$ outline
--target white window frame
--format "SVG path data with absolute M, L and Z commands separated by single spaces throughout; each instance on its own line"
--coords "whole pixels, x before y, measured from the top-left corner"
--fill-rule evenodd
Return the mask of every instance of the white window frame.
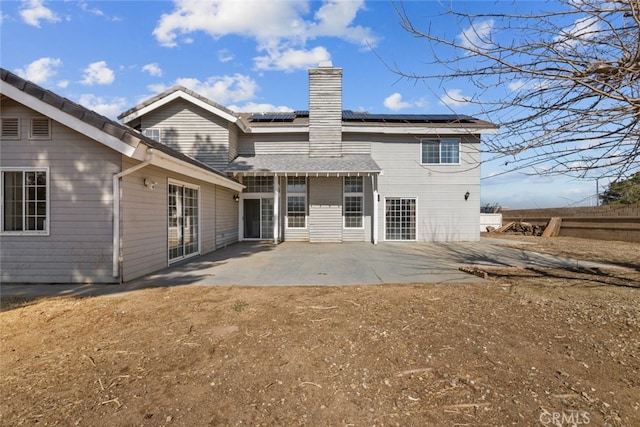
M 353 230 L 360 229 L 364 229 L 364 188 L 365 186 L 364 177 L 360 176 L 344 176 L 343 179 L 343 228 Z M 347 197 L 359 197 L 361 201 L 360 204 L 361 209 L 360 212 L 360 226 L 347 226 L 347 205 L 346 201 Z M 358 192 L 347 192 L 346 187 L 346 182 L 348 178 L 357 178 L 361 181 L 361 185 L 362 191 Z
M 40 236 L 50 236 L 51 206 L 50 195 L 50 167 L 2 167 L 0 171 L 0 235 Z M 5 172 L 34 172 L 44 172 L 46 175 L 46 189 L 45 204 L 46 216 L 44 224 L 44 230 L 24 230 L 26 215 L 26 208 L 27 198 L 23 196 L 23 205 L 22 212 L 23 230 L 10 231 L 5 231 L 5 226 L 4 222 L 5 214 L 5 196 L 4 192 L 5 180 Z M 24 179 L 22 185 L 24 196 Z
M 50 118 L 41 116 L 36 116 L 32 117 L 29 117 L 29 140 L 51 140 L 52 136 L 52 123 Z M 38 135 L 34 134 L 34 126 L 35 128 L 34 122 L 38 120 L 46 121 L 48 127 L 46 135 Z
M 285 219 L 286 229 L 306 229 L 308 223 L 307 219 L 308 213 L 307 199 L 308 183 L 308 178 L 305 176 L 298 177 L 292 176 L 288 176 L 286 179 L 287 202 L 286 207 L 286 217 Z M 289 216 L 290 212 L 289 205 L 289 201 L 291 197 L 302 197 L 304 206 L 304 226 L 289 226 Z M 304 179 L 304 191 L 289 191 L 289 179 Z
M 420 163 L 423 165 L 460 165 L 461 149 L 461 138 L 420 138 Z M 455 142 L 457 145 L 458 156 L 457 157 L 457 162 L 443 162 L 443 152 L 442 148 L 444 142 Z M 438 162 L 424 162 L 424 150 L 426 144 L 432 144 L 437 142 L 438 146 Z
M 405 242 L 418 241 L 419 230 L 418 226 L 419 222 L 418 199 L 417 197 L 397 196 L 390 196 L 384 198 L 384 204 L 383 208 L 384 216 L 384 237 L 385 241 L 400 242 Z M 387 220 L 386 216 L 387 210 L 387 204 L 390 199 L 409 200 L 413 200 L 415 204 L 415 225 L 414 223 L 415 231 L 414 229 L 415 234 L 414 239 L 387 239 Z
M 201 254 L 202 236 L 202 211 L 201 207 L 202 201 L 202 192 L 200 186 L 186 182 L 168 178 L 168 183 L 166 191 L 166 206 L 167 212 L 166 216 L 167 222 L 167 240 L 166 244 L 167 252 L 167 259 L 169 265 Z M 196 252 L 185 255 L 184 250 L 182 256 L 174 258 L 170 258 L 169 235 L 169 225 L 168 221 L 169 217 L 169 195 L 170 185 L 182 187 L 183 189 L 187 188 L 199 191 L 198 192 L 198 197 L 197 206 L 198 214 L 197 223 L 198 231 L 197 233 L 198 243 Z M 183 213 L 182 217 L 184 218 L 184 204 L 182 204 Z M 184 191 L 182 196 L 184 200 Z M 184 247 L 184 240 L 183 242 L 183 249 Z
M 0 118 L 0 127 L 1 125 L 0 134 L 0 138 L 4 140 L 17 140 L 21 139 L 21 122 L 20 117 L 16 116 L 4 116 Z M 4 135 L 4 126 L 5 120 L 17 120 L 17 135 Z
M 162 130 L 164 129 L 157 127 L 151 127 L 143 130 L 143 135 L 154 140 L 158 142 L 162 142 Z M 157 132 L 158 137 L 156 139 L 154 136 L 147 134 L 150 133 L 154 133 Z

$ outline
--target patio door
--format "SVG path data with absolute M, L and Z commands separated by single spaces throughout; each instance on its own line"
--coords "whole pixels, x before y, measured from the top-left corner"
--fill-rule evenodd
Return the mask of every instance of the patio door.
M 253 240 L 265 240 L 273 238 L 273 219 L 274 213 L 273 198 L 243 198 L 243 223 L 244 231 L 243 235 L 244 239 Z
M 182 184 L 170 183 L 168 193 L 168 252 L 169 262 L 176 261 L 199 253 L 199 188 Z
M 385 240 L 416 240 L 416 198 L 385 198 Z

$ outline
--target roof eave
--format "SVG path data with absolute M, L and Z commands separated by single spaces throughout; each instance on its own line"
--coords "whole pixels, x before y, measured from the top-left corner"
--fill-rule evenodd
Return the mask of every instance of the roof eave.
M 162 96 L 147 105 L 143 105 L 139 107 L 135 107 L 131 110 L 122 114 L 119 118 L 123 123 L 129 123 L 134 120 L 177 99 L 182 99 L 208 111 L 232 123 L 237 123 L 241 128 L 245 125 L 240 121 L 238 117 L 224 110 L 202 100 L 188 93 L 181 89 L 178 89 L 164 96 Z
M 128 144 L 120 139 L 101 130 L 92 125 L 87 123 L 76 117 L 29 94 L 0 79 L 0 93 L 34 110 L 92 139 L 97 141 L 118 152 L 132 158 L 138 144 Z

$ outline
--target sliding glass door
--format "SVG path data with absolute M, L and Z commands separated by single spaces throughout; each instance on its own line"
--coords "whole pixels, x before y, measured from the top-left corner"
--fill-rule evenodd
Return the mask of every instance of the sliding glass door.
M 169 183 L 168 206 L 168 242 L 169 262 L 176 261 L 199 253 L 199 188 L 183 184 Z

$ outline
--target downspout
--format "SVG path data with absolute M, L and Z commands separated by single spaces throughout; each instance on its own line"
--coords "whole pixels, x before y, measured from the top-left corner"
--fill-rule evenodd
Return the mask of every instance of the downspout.
M 378 229 L 379 203 L 378 180 L 378 174 L 372 174 L 371 177 L 372 184 L 373 204 L 373 219 L 372 217 L 373 233 L 372 240 L 374 245 L 378 245 Z
M 147 158 L 142 162 L 118 173 L 113 176 L 113 205 L 114 213 L 113 236 L 113 256 L 112 273 L 113 277 L 119 277 L 120 283 L 124 282 L 121 273 L 122 254 L 120 248 L 121 237 L 120 222 L 121 221 L 120 214 L 121 192 L 120 185 L 120 181 L 123 177 L 147 166 L 151 163 L 154 158 L 154 150 L 151 148 L 147 148 Z

